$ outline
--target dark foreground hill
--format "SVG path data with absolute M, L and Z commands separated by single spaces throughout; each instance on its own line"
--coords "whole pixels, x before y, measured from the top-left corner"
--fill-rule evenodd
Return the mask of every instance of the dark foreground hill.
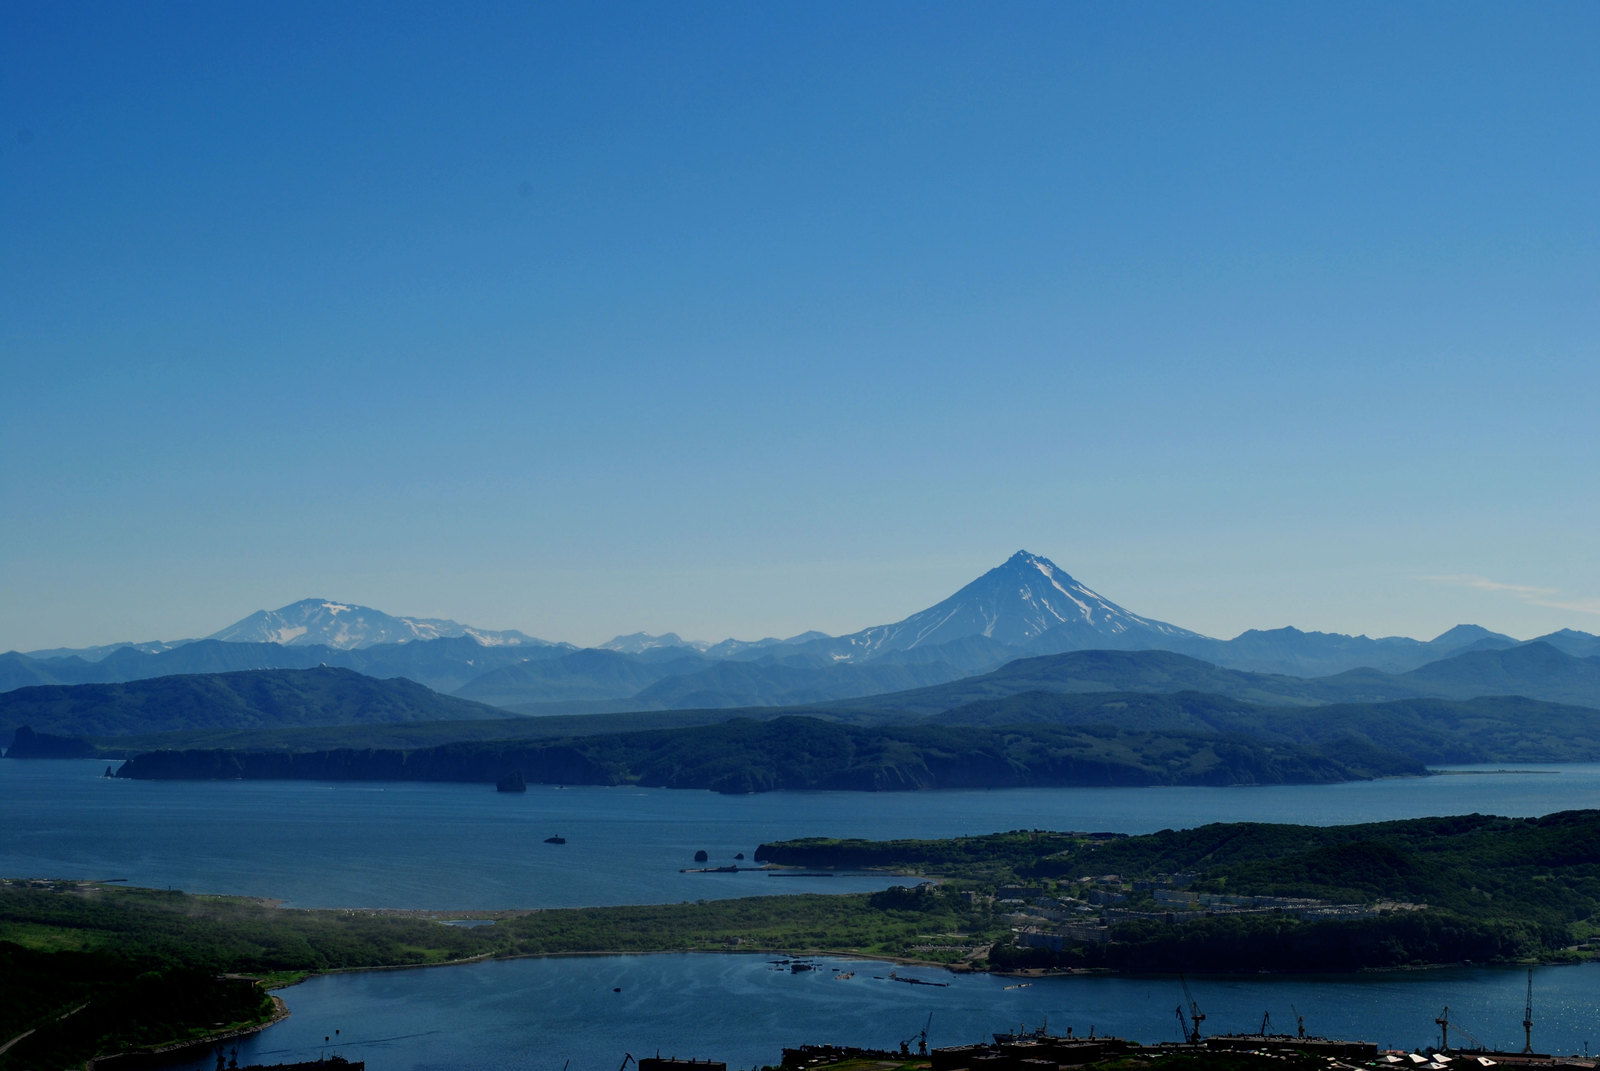
M 724 791 L 832 787 L 868 788 L 999 787 L 1032 784 L 1276 783 L 1419 772 L 1427 764 L 1600 761 L 1600 711 L 1511 697 L 1272 708 L 1202 693 L 1032 693 L 967 705 L 920 722 L 880 724 L 752 710 L 735 719 L 715 710 L 646 714 L 153 734 L 134 740 L 98 740 L 99 753 L 82 740 L 43 740 L 26 755 L 126 755 L 156 750 L 167 757 L 130 766 L 130 775 L 168 777 L 412 778 L 492 781 L 515 770 L 536 781 L 719 788 Z M 800 736 L 769 723 L 812 726 Z
M 972 703 L 929 718 L 934 724 L 1003 726 L 1022 723 L 1067 726 L 1115 725 L 1124 729 L 1156 733 L 1211 733 L 1323 748 L 1351 740 L 1431 765 L 1459 763 L 1510 762 L 1546 763 L 1600 761 L 1600 710 L 1513 697 L 1486 697 L 1463 700 L 1423 698 L 1371 703 L 1343 703 L 1312 707 L 1268 707 L 1207 693 L 1027 693 Z
M 1210 734 L 1136 732 L 1107 726 L 1069 727 L 849 726 L 811 718 L 785 717 L 766 721 L 739 719 L 717 725 L 560 739 L 461 743 L 414 750 L 344 749 L 300 753 L 215 750 L 161 751 L 138 755 L 121 766 L 117 776 L 145 779 L 213 779 L 420 780 L 494 783 L 514 773 L 533 783 L 621 785 L 707 789 L 730 793 L 804 789 L 887 790 L 1084 785 L 1123 786 L 1189 784 L 1219 785 L 1335 782 L 1423 772 L 1422 764 L 1344 739 L 1319 749 Z
M 0 694 L 0 734 L 7 735 L 23 726 L 58 735 L 103 737 L 191 729 L 230 729 L 325 725 L 370 725 L 400 722 L 474 720 L 506 717 L 506 711 L 442 695 L 406 679 L 377 680 L 346 669 L 318 667 L 298 670 L 266 670 L 173 676 L 117 684 L 31 687 Z

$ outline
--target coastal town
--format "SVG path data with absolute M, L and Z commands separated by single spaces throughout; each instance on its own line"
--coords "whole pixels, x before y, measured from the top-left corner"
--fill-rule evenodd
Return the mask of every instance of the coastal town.
M 1105 945 L 1109 940 L 1113 925 L 1136 920 L 1178 925 L 1216 916 L 1287 915 L 1302 921 L 1367 919 L 1388 913 L 1426 909 L 1425 903 L 1383 900 L 1372 903 L 1341 903 L 1315 898 L 1197 892 L 1188 888 L 1200 876 L 1192 871 L 1128 881 L 1118 874 L 1082 876 L 1064 894 L 1058 886 L 1010 885 L 997 888 L 992 905 L 1010 921 L 1018 946 L 1059 951 L 1073 944 Z

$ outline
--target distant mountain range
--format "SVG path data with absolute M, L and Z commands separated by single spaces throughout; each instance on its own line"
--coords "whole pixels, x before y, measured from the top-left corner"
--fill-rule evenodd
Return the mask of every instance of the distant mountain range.
M 270 643 L 289 646 L 323 646 L 344 650 L 387 644 L 469 636 L 485 646 L 550 645 L 515 630 L 501 631 L 477 629 L 444 619 L 396 617 L 370 608 L 310 597 L 273 611 L 259 611 L 206 638 L 231 643 Z
M 1470 651 L 1399 674 L 1366 669 L 1312 678 L 1229 669 L 1169 651 L 1082 651 L 1016 660 L 991 672 L 923 688 L 862 698 L 847 703 L 852 711 L 891 711 L 922 716 L 1030 693 L 1071 694 L 1108 693 L 1199 693 L 1275 707 L 1310 707 L 1341 703 L 1374 703 L 1423 698 L 1461 700 L 1511 696 L 1600 709 L 1600 656 L 1575 658 L 1542 641 L 1507 649 Z
M 795 714 L 865 725 L 934 720 L 940 724 L 1105 723 L 1140 729 L 1229 731 L 1216 714 L 1235 715 L 1248 708 L 1269 708 L 1304 726 L 1330 723 L 1330 710 L 1399 703 L 1489 703 L 1552 754 L 1577 738 L 1570 721 L 1558 727 L 1544 712 L 1559 706 L 1576 714 L 1600 741 L 1600 656 L 1578 659 L 1543 642 L 1506 650 L 1472 651 L 1397 675 L 1367 669 L 1311 679 L 1228 669 L 1172 652 L 1091 650 L 1019 659 L 992 671 L 941 683 L 841 700 L 736 708 L 678 707 L 627 714 L 533 719 L 563 726 L 562 733 L 582 734 L 586 720 L 609 730 L 684 725 Z M 115 684 L 29 686 L 0 694 L 0 736 L 25 725 L 46 733 L 100 737 L 211 729 L 239 730 L 501 719 L 512 716 L 502 708 L 437 693 L 401 677 L 381 680 L 343 668 L 317 667 L 172 675 Z M 1195 724 L 1170 718 L 1171 705 L 1212 712 Z M 626 673 L 630 664 L 613 652 L 587 651 L 615 671 Z M 1139 724 L 1136 711 L 1164 710 L 1157 725 Z M 509 733 L 531 734 L 525 718 Z M 1153 706 L 1151 697 L 1170 697 Z
M 1210 669 L 1306 679 L 1356 674 L 1342 685 L 1350 694 L 1391 697 L 1462 695 L 1461 689 L 1482 688 L 1565 702 L 1585 702 L 1587 685 L 1566 683 L 1565 669 L 1535 680 L 1490 658 L 1437 672 L 1442 678 L 1428 683 L 1421 668 L 1457 656 L 1526 650 L 1530 645 L 1477 626 L 1463 624 L 1429 641 L 1306 632 L 1291 628 L 1247 632 L 1223 641 L 1128 611 L 1079 582 L 1049 560 L 1021 550 L 947 598 L 902 620 L 834 638 L 814 631 L 781 640 L 688 642 L 673 634 L 620 636 L 594 650 L 544 641 L 519 632 L 480 629 L 447 620 L 401 617 L 330 599 L 306 599 L 272 611 L 259 611 L 204 639 L 0 655 L 0 692 L 30 686 L 116 683 L 181 674 L 332 666 L 379 678 L 404 677 L 438 691 L 526 715 L 816 704 L 928 688 L 993 671 L 1019 659 L 1081 651 L 1165 651 L 1210 664 Z M 1565 629 L 1542 638 L 1532 659 L 1600 657 L 1600 637 Z M 1415 672 L 1424 677 L 1400 689 L 1388 678 Z M 1461 674 L 1476 674 L 1475 683 L 1461 686 Z M 1257 698 L 1285 699 L 1271 688 Z

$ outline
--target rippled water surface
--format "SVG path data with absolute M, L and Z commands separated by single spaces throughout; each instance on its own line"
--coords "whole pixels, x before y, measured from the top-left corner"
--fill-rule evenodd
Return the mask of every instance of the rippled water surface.
M 722 866 L 764 841 L 801 836 L 932 837 L 1022 828 L 1142 832 L 1240 819 L 1332 824 L 1471 812 L 1526 816 L 1600 805 L 1600 765 L 1570 765 L 1338 785 L 1252 788 L 1056 789 L 885 794 L 787 793 L 724 798 L 707 792 L 531 786 L 524 796 L 472 785 L 275 782 L 138 782 L 103 779 L 103 763 L 0 761 L 0 874 L 129 880 L 136 885 L 272 897 L 300 906 L 546 907 L 680 901 L 793 891 L 848 890 L 885 885 L 879 877 L 771 878 L 761 873 L 683 874 L 698 849 Z M 339 1051 L 377 1071 L 443 1068 L 613 1069 L 626 1053 L 710 1057 L 743 1067 L 777 1060 L 782 1046 L 814 1041 L 891 1046 L 927 1027 L 934 1046 L 969 1042 L 1022 1023 L 1114 1033 L 1144 1041 L 1177 1040 L 1180 992 L 1173 978 L 1088 977 L 1041 980 L 1021 989 L 1008 979 L 917 971 L 948 986 L 911 986 L 890 981 L 884 964 L 832 961 L 798 975 L 753 956 L 663 955 L 510 961 L 430 970 L 363 973 L 316 978 L 285 992 L 292 1018 L 241 1045 L 239 1059 L 274 1062 Z M 1312 1032 L 1411 1047 L 1438 1040 L 1433 1020 L 1447 1004 L 1453 1020 L 1486 1044 L 1519 1048 L 1526 973 L 1513 970 L 1456 969 L 1349 977 L 1191 978 L 1211 1032 L 1255 1031 L 1269 1012 L 1276 1028 L 1292 1029 L 1296 1009 Z M 1535 976 L 1535 1045 L 1570 1053 L 1600 1042 L 1600 966 L 1537 969 Z
M 1053 1032 L 1112 1033 L 1146 1042 L 1180 1041 L 1175 1011 L 1183 996 L 1175 976 L 1045 978 L 1019 989 L 1015 979 L 901 967 L 900 974 L 949 986 L 913 986 L 888 980 L 890 963 L 817 959 L 818 970 L 796 974 L 759 956 L 664 955 L 502 961 L 459 967 L 321 977 L 283 992 L 295 1014 L 240 1047 L 240 1063 L 312 1059 L 327 1051 L 366 1061 L 370 1071 L 443 1068 L 528 1069 L 614 1071 L 625 1053 L 718 1059 L 738 1068 L 778 1062 L 782 1047 L 820 1041 L 891 1048 L 927 1026 L 931 1046 L 983 1041 L 994 1031 L 1046 1023 Z M 1447 1004 L 1453 1021 L 1487 1044 L 1520 1049 L 1527 974 L 1521 970 L 1452 969 L 1338 977 L 1188 978 L 1190 989 L 1206 1014 L 1206 1033 L 1255 1032 L 1269 1013 L 1274 1029 L 1294 1030 L 1296 1009 L 1311 1033 L 1368 1040 L 1395 1047 L 1437 1045 L 1435 1018 Z M 1543 1051 L 1581 1052 L 1600 1042 L 1600 965 L 1535 969 L 1536 1041 Z M 193 1071 L 210 1071 L 204 1060 L 196 1060 Z
M 720 796 L 709 792 L 654 789 L 531 786 L 525 794 L 499 794 L 482 785 L 406 783 L 152 782 L 104 779 L 104 763 L 0 760 L 0 859 L 9 875 L 128 879 L 132 884 L 277 898 L 298 906 L 515 908 L 665 902 L 827 888 L 843 891 L 883 884 L 874 878 L 778 879 L 759 874 L 679 874 L 704 849 L 713 865 L 731 865 L 764 841 L 803 836 L 936 837 L 1029 828 L 1146 832 L 1223 821 L 1259 820 L 1332 824 L 1475 812 L 1522 816 L 1600 805 L 1600 764 L 1541 768 L 1539 772 L 1466 774 L 1322 786 L 1219 788 L 1033 789 L 876 794 L 829 792 Z M 542 843 L 558 833 L 566 845 Z

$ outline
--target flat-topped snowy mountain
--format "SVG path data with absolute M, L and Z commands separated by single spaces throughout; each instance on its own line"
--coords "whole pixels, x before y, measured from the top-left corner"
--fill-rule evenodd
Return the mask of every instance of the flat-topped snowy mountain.
M 289 646 L 323 645 L 342 650 L 386 644 L 469 636 L 486 646 L 521 645 L 546 646 L 542 641 L 515 630 L 498 631 L 478 629 L 449 620 L 396 617 L 371 608 L 310 597 L 272 611 L 261 610 L 206 638 L 235 643 L 272 643 Z

